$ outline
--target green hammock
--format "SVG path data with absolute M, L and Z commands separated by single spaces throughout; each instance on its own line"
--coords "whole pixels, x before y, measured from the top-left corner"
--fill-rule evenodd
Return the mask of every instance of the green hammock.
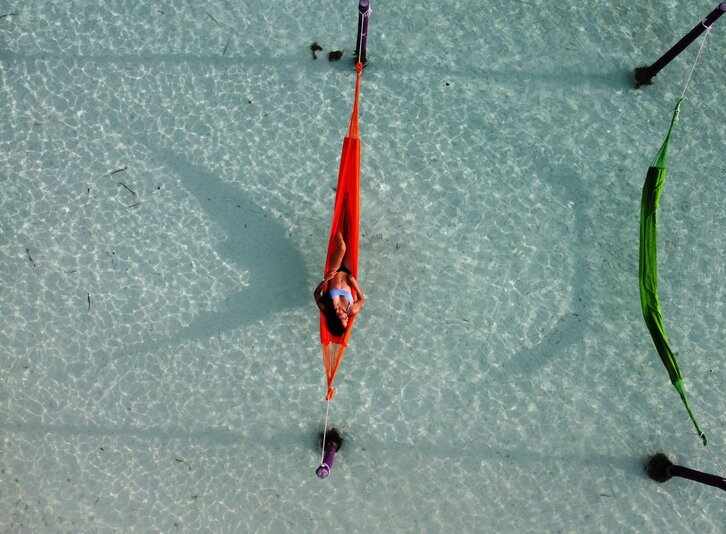
M 706 446 L 707 440 L 705 435 L 700 429 L 690 408 L 687 400 L 682 376 L 674 354 L 670 346 L 662 316 L 658 295 L 657 258 L 656 241 L 656 214 L 662 189 L 664 185 L 667 172 L 667 152 L 672 130 L 675 124 L 683 98 L 679 98 L 676 104 L 668 131 L 657 155 L 648 170 L 643 189 L 641 205 L 639 266 L 640 296 L 643 316 L 658 353 L 668 372 L 671 382 L 678 392 L 699 435 Z

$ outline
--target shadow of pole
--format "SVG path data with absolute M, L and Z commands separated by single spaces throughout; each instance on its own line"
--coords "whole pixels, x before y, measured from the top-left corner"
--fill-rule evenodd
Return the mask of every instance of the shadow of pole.
M 191 431 L 178 427 L 166 428 L 152 427 L 73 425 L 60 425 L 22 422 L 5 422 L 0 427 L 3 432 L 42 437 L 52 434 L 64 437 L 95 437 L 101 443 L 105 440 L 119 437 L 136 439 L 146 443 L 165 443 L 169 449 L 171 458 L 174 444 L 186 445 L 191 444 L 232 451 L 252 447 L 262 447 L 267 451 L 273 450 L 283 454 L 304 448 L 310 450 L 311 456 L 319 458 L 320 447 L 318 427 L 311 426 L 306 429 L 281 431 L 264 423 L 253 423 L 241 431 L 224 428 L 211 428 Z M 422 458 L 447 460 L 470 466 L 475 470 L 484 462 L 532 467 L 559 464 L 572 468 L 572 466 L 609 468 L 642 477 L 642 459 L 625 455 L 614 456 L 597 453 L 560 451 L 559 453 L 516 445 L 504 448 L 479 445 L 473 447 L 465 443 L 456 443 L 446 446 L 438 446 L 418 443 L 414 444 L 380 440 L 369 436 L 356 436 L 354 431 L 342 431 L 346 441 L 344 455 L 352 459 L 364 457 L 417 462 Z M 195 458 L 186 458 L 193 463 Z

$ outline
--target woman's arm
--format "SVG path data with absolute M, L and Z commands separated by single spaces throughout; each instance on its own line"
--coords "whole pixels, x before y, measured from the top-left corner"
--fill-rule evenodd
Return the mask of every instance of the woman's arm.
M 324 280 L 328 280 L 334 277 L 335 275 L 341 267 L 346 250 L 346 245 L 341 232 L 338 232 L 335 237 L 334 246 L 330 260 L 330 268 L 324 275 Z
M 362 309 L 365 303 L 366 299 L 365 295 L 362 291 L 356 279 L 353 275 L 348 275 L 348 280 L 352 288 L 357 292 L 358 298 L 351 308 L 351 313 L 356 314 Z
M 314 299 L 319 309 L 324 312 L 324 307 L 322 303 L 323 287 L 327 281 L 323 280 L 317 286 L 314 291 Z

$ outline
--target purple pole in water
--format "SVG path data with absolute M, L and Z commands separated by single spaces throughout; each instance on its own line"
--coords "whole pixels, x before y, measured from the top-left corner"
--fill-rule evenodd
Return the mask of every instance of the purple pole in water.
M 355 55 L 356 61 L 366 65 L 366 45 L 367 39 L 369 18 L 372 12 L 372 8 L 370 5 L 370 0 L 359 0 L 358 12 L 359 10 Z
M 329 443 L 326 448 L 323 460 L 321 464 L 316 471 L 316 475 L 321 479 L 327 478 L 329 476 L 334 464 L 335 457 L 337 449 L 333 443 Z
M 339 431 L 335 428 L 330 428 L 325 435 L 325 442 L 320 445 L 324 445 L 324 450 L 323 459 L 320 465 L 316 470 L 316 475 L 321 479 L 327 478 L 329 476 L 334 464 L 336 454 L 340 449 L 343 443 L 343 438 Z M 321 434 L 321 441 L 323 437 Z
M 726 12 L 726 2 L 722 2 L 703 20 L 699 22 L 696 26 L 653 64 L 649 66 L 637 67 L 634 72 L 635 82 L 635 87 L 652 84 L 652 78 L 673 59 L 686 48 L 718 19 L 722 15 Z

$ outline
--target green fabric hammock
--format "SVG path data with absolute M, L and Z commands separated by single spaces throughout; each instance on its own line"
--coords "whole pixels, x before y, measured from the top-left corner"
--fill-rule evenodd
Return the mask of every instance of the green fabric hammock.
M 678 115 L 683 98 L 679 98 L 676 104 L 668 131 L 657 155 L 648 170 L 643 189 L 641 204 L 639 265 L 640 297 L 643 316 L 658 353 L 668 372 L 671 382 L 678 392 L 699 435 L 706 446 L 708 440 L 699 427 L 687 401 L 683 380 L 675 355 L 670 346 L 662 316 L 658 295 L 656 232 L 656 213 L 667 173 L 667 154 L 670 137 Z

